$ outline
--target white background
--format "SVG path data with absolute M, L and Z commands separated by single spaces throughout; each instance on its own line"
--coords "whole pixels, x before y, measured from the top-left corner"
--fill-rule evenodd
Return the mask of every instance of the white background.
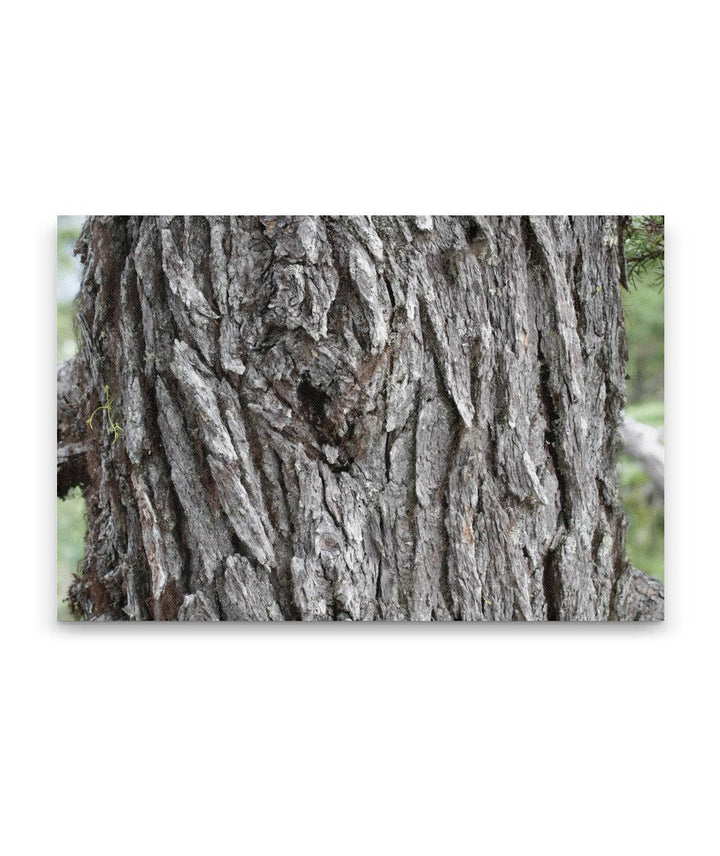
M 3 457 L 2 668 L 2 837 L 8 854 L 373 853 L 607 854 L 710 853 L 717 845 L 717 640 L 718 636 L 717 483 L 718 230 L 717 27 L 708 2 L 495 2 L 161 3 L 12 3 L 3 11 L 2 84 Z M 55 625 L 54 339 L 55 215 L 89 213 L 661 213 L 667 214 L 667 621 L 662 626 L 79 626 Z

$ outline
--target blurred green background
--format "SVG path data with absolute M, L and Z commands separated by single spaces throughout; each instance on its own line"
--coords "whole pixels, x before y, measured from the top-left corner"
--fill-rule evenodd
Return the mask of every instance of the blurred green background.
M 623 292 L 629 358 L 627 370 L 627 413 L 639 421 L 664 431 L 664 298 L 662 261 L 653 261 L 631 279 L 628 291 Z M 653 489 L 649 478 L 639 463 L 622 454 L 618 466 L 622 499 L 628 520 L 627 553 L 634 566 L 660 579 L 664 579 L 664 501 Z
M 75 355 L 77 347 L 73 321 L 73 300 L 80 286 L 81 268 L 78 260 L 73 254 L 73 248 L 82 227 L 83 217 L 59 216 L 57 228 L 57 363 L 61 362 Z M 80 488 L 74 488 L 64 500 L 57 499 L 57 615 L 59 620 L 68 620 L 72 618 L 64 599 L 73 576 L 83 555 L 85 531 L 85 504 Z
M 636 419 L 661 429 L 664 425 L 664 302 L 662 260 L 652 260 L 636 272 L 623 296 L 629 351 L 629 362 L 627 371 L 628 413 Z M 662 500 L 653 490 L 649 479 L 639 463 L 622 454 L 618 467 L 622 498 L 628 518 L 628 555 L 634 566 L 660 579 L 664 579 L 664 509 Z M 73 247 L 82 227 L 83 217 L 62 217 L 58 218 L 57 249 L 57 362 L 73 357 L 77 350 L 73 321 L 73 300 L 79 288 L 81 272 L 79 262 L 73 255 Z M 57 500 L 57 604 L 58 618 L 65 620 L 71 617 L 63 600 L 83 554 L 85 527 L 84 502 L 80 489 L 74 489 L 65 500 Z

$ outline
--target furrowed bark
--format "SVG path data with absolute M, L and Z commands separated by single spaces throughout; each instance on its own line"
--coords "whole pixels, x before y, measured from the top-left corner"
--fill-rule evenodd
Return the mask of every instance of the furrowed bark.
M 87 545 L 82 575 L 70 590 L 78 613 L 90 619 L 221 620 L 629 620 L 662 617 L 662 588 L 628 566 L 615 468 L 624 394 L 625 343 L 619 294 L 620 260 L 616 217 L 507 217 L 94 217 L 88 221 L 78 245 L 85 267 L 79 313 L 84 419 L 111 399 L 94 428 L 85 425 L 88 513 Z

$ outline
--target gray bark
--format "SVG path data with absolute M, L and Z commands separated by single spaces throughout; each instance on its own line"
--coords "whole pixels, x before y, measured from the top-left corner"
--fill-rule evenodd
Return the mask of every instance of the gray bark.
M 80 362 L 70 359 L 57 367 L 57 496 L 64 498 L 72 487 L 86 485 L 88 481 L 86 462 L 87 445 L 85 441 L 85 427 L 83 423 L 82 406 L 80 392 L 81 385 Z
M 618 218 L 588 217 L 92 217 L 77 245 L 85 266 L 77 319 L 81 333 L 76 402 L 83 417 L 88 510 L 86 553 L 81 575 L 70 591 L 75 611 L 90 619 L 273 620 L 625 620 L 662 618 L 662 587 L 631 568 L 625 554 L 625 519 L 618 498 L 615 464 L 624 397 L 625 338 L 622 323 Z

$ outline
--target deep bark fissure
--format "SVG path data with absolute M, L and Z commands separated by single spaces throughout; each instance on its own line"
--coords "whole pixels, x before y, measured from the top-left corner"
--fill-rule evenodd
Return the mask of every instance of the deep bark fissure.
M 538 332 L 538 344 L 537 348 L 540 400 L 545 417 L 544 444 L 553 468 L 553 472 L 558 483 L 560 512 L 564 527 L 569 528 L 572 524 L 570 516 L 571 509 L 568 491 L 565 480 L 564 467 L 560 457 L 560 415 L 554 398 L 557 394 L 553 390 L 550 380 L 550 367 L 544 355 L 542 345 L 542 334 Z

